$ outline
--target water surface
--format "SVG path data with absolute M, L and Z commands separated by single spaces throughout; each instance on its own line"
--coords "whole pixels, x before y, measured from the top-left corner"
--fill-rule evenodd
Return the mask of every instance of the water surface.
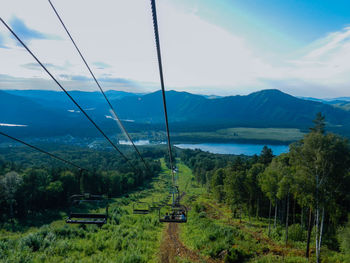
M 261 151 L 265 145 L 263 144 L 244 144 L 222 143 L 201 143 L 199 144 L 176 144 L 175 146 L 182 149 L 198 149 L 212 153 L 220 154 L 224 154 L 247 155 L 251 156 L 255 154 L 260 155 Z M 288 145 L 266 145 L 272 149 L 274 155 L 279 155 L 282 153 L 288 153 Z

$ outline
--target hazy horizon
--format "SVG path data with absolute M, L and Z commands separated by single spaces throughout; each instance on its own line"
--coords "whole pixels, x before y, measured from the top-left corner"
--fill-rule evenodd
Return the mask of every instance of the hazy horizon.
M 282 92 L 281 90 L 277 89 L 270 89 L 266 88 L 268 89 L 263 89 L 246 93 L 241 93 L 225 95 L 220 95 L 212 93 L 211 94 L 199 93 L 183 90 L 178 90 L 172 89 L 165 91 L 168 92 L 172 91 L 181 92 L 186 92 L 191 94 L 203 96 L 207 97 L 214 96 L 220 97 L 239 96 L 244 96 L 257 92 L 269 90 L 278 90 Z M 301 96 L 293 95 L 285 92 L 284 93 L 291 95 L 298 98 L 310 98 L 324 100 L 334 100 L 344 98 L 350 98 L 350 96 L 330 97 L 320 97 L 312 96 L 314 97 L 306 96 Z M 111 91 L 124 92 L 140 95 L 144 95 L 162 91 L 160 90 L 162 89 L 152 91 L 138 92 L 129 91 L 125 91 L 114 89 L 103 90 L 107 93 Z M 64 92 L 60 90 L 44 89 L 0 89 L 6 92 L 7 91 L 45 91 L 62 92 Z M 98 90 L 81 90 L 75 89 L 77 90 L 71 90 L 68 92 L 74 92 L 78 91 L 85 92 L 95 92 L 100 93 L 100 91 Z

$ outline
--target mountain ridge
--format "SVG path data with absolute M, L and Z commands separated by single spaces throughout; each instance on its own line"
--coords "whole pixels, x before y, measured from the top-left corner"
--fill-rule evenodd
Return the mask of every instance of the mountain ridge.
M 318 112 L 325 114 L 327 123 L 330 130 L 344 134 L 350 134 L 350 112 L 321 102 L 305 100 L 293 96 L 276 89 L 267 89 L 249 94 L 214 98 L 208 98 L 202 95 L 193 94 L 188 92 L 167 91 L 166 95 L 169 119 L 172 128 L 176 130 L 189 130 L 217 129 L 231 127 L 270 127 L 306 129 L 313 125 L 312 121 Z M 74 130 L 77 135 L 84 129 L 84 134 L 94 133 L 86 119 L 76 108 L 63 92 L 56 91 L 24 90 L 2 91 L 0 95 L 0 103 L 3 107 L 0 114 L 0 123 L 24 124 L 24 120 L 31 120 L 30 125 L 38 125 L 45 128 L 48 133 L 50 127 L 54 127 L 56 133 L 64 135 L 69 131 Z M 133 120 L 126 125 L 147 125 L 160 127 L 164 122 L 164 115 L 161 91 L 144 94 L 138 94 L 114 91 L 107 91 L 106 94 L 121 119 Z M 110 117 L 110 111 L 101 93 L 93 92 L 71 91 L 70 93 L 97 123 L 110 132 L 115 131 L 115 123 Z M 34 127 L 30 127 L 22 130 L 29 130 Z

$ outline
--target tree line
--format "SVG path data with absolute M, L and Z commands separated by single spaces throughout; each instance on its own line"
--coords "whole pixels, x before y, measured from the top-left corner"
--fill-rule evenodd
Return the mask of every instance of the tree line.
M 309 258 L 311 238 L 315 243 L 316 261 L 320 262 L 321 245 L 325 244 L 331 249 L 342 249 L 350 254 L 350 246 L 344 239 L 349 240 L 350 234 L 350 227 L 340 228 L 346 223 L 350 208 L 350 149 L 348 139 L 325 131 L 325 117 L 319 113 L 314 121 L 314 125 L 302 140 L 292 143 L 289 148 L 289 152 L 278 156 L 273 156 L 272 150 L 265 146 L 259 156 L 254 156 L 249 158 L 237 156 L 226 157 L 202 152 L 198 150 L 194 151 L 186 150 L 182 151 L 181 158 L 193 171 L 198 182 L 206 185 L 216 200 L 230 205 L 234 217 L 240 217 L 245 216 L 258 218 L 263 217 L 268 218 L 268 236 L 279 225 L 285 225 L 284 238 L 287 245 L 288 242 L 289 225 L 307 232 L 305 254 Z
M 149 150 L 145 150 L 143 153 L 148 165 L 148 170 L 137 156 L 132 154 L 128 155 L 130 159 L 131 166 L 123 159 L 111 151 L 99 151 L 71 146 L 67 147 L 50 146 L 57 149 L 53 152 L 59 156 L 77 163 L 89 171 L 81 171 L 70 167 L 62 163 L 22 147 L 16 147 L 6 150 L 2 149 L 0 153 L 0 221 L 4 223 L 12 221 L 16 219 L 22 220 L 28 217 L 49 209 L 64 209 L 69 207 L 69 197 L 74 194 L 84 193 L 101 194 L 111 197 L 119 196 L 127 193 L 132 190 L 144 185 L 149 180 L 160 172 L 161 166 L 158 159 L 164 152 L 162 148 L 155 151 Z

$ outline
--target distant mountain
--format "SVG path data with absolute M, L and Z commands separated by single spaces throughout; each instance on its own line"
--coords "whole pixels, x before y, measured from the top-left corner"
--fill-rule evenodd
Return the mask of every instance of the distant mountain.
M 210 98 L 185 92 L 167 91 L 166 95 L 169 120 L 171 124 L 172 131 L 184 131 L 189 130 L 194 131 L 213 130 L 229 127 L 288 127 L 306 129 L 313 125 L 312 121 L 318 112 L 325 114 L 329 129 L 345 134 L 350 134 L 350 112 L 325 103 L 297 98 L 277 90 L 264 90 L 244 96 L 234 96 L 214 98 Z M 49 135 L 56 134 L 64 135 L 68 134 L 84 136 L 91 135 L 98 135 L 95 129 L 77 109 L 63 92 L 34 90 L 30 91 L 0 91 L 0 123 L 24 124 L 29 126 L 25 128 L 6 128 L 12 130 L 21 131 L 38 136 L 45 133 Z M 150 129 L 164 129 L 164 115 L 162 99 L 162 95 L 160 91 L 144 95 L 114 91 L 108 91 L 106 93 L 121 119 L 126 120 L 127 127 L 134 131 L 144 131 Z M 108 106 L 100 93 L 92 92 L 73 91 L 69 92 L 82 106 L 91 117 L 108 133 L 115 134 L 117 128 L 115 121 L 111 118 Z
M 113 100 L 112 103 L 117 110 L 121 118 L 126 119 L 131 119 L 138 122 L 151 123 L 160 123 L 164 122 L 164 115 L 162 97 L 161 91 L 157 91 L 143 96 L 131 97 L 127 97 L 120 100 Z M 197 111 L 198 106 L 210 100 L 200 95 L 196 95 L 185 92 L 167 91 L 166 96 L 169 120 L 172 122 L 186 122 L 191 120 L 192 113 Z
M 210 124 L 214 125 L 231 126 L 272 127 L 291 127 L 306 128 L 311 126 L 317 112 L 321 112 L 326 115 L 330 127 L 341 127 L 350 123 L 350 113 L 319 102 L 303 100 L 284 93 L 278 90 L 264 90 L 244 96 L 232 96 L 214 99 L 206 99 L 205 97 L 184 92 L 179 92 L 171 91 L 167 92 L 168 111 L 170 122 L 185 122 L 201 126 Z M 121 117 L 131 119 L 140 122 L 157 122 L 164 120 L 162 108 L 161 93 L 156 92 L 139 97 L 129 97 L 113 102 L 118 108 Z
M 336 101 L 345 101 L 350 102 L 350 97 L 342 97 L 330 98 L 326 98 L 322 99 L 311 97 L 299 97 L 297 98 L 308 100 L 321 102 L 328 103 Z
M 14 95 L 1 91 L 0 92 L 0 122 L 2 125 L 7 124 L 25 125 L 27 127 L 21 127 L 17 129 L 11 129 L 19 132 L 23 131 L 27 132 L 28 130 L 33 131 L 32 127 L 35 127 L 35 131 L 40 131 L 40 133 L 45 130 L 48 125 L 50 125 L 50 129 L 56 130 L 54 129 L 57 128 L 57 122 L 67 122 L 67 116 L 66 116 L 58 111 L 51 109 L 31 100 L 30 98 L 19 96 Z M 51 120 L 57 120 L 54 122 Z
M 343 97 L 333 98 L 321 99 L 309 97 L 299 97 L 302 99 L 314 101 L 316 101 L 331 105 L 335 107 L 340 108 L 347 111 L 350 111 L 350 97 Z
M 75 107 L 73 103 L 67 97 L 64 93 L 60 91 L 40 90 L 4 90 L 5 92 L 13 95 L 25 97 L 31 99 L 36 102 L 46 107 L 50 107 L 68 109 L 74 109 Z M 83 91 L 68 91 L 71 96 L 84 108 L 91 108 L 101 106 L 106 103 L 104 97 L 100 91 L 87 92 Z M 120 91 L 111 90 L 104 92 L 109 100 L 120 99 L 130 96 L 136 96 L 137 94 Z
M 329 103 L 331 105 L 335 107 L 337 107 L 347 111 L 350 111 L 350 100 L 349 102 L 347 101 L 341 101 L 335 100 L 337 101 L 333 101 Z
M 95 129 L 63 92 L 36 90 L 31 91 L 0 91 L 0 129 L 6 131 L 10 131 L 13 136 L 17 134 L 27 136 L 56 136 L 70 134 L 77 136 L 85 136 L 98 135 Z M 93 112 L 86 110 L 97 122 L 103 124 L 108 121 L 103 114 L 109 114 L 105 107 L 99 107 L 99 111 Z M 87 93 L 71 92 L 77 97 L 82 98 L 82 101 L 89 101 L 83 96 Z M 88 94 L 90 98 L 90 102 L 94 102 L 92 95 Z M 12 127 L 7 125 L 20 125 L 20 127 Z M 103 117 L 97 118 L 98 115 Z M 21 94 L 21 96 L 13 94 Z M 102 99 L 101 102 L 105 103 Z
M 350 97 L 340 97 L 332 99 L 331 100 L 346 101 L 350 102 Z

